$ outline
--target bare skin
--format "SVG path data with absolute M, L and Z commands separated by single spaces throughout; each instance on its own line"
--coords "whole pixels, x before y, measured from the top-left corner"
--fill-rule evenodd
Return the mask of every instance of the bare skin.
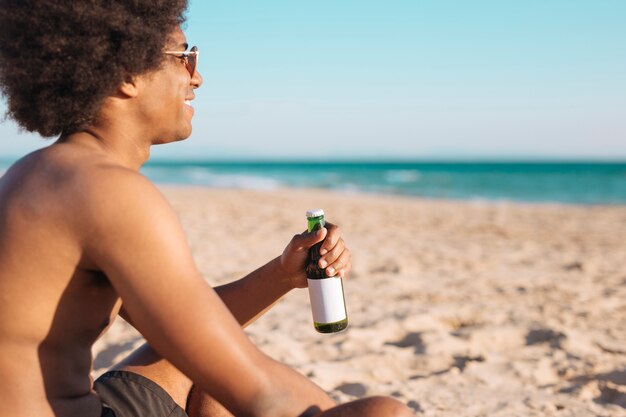
M 93 390 L 90 376 L 93 344 L 119 313 L 134 325 L 149 343 L 116 367 L 146 375 L 164 388 L 192 416 L 284 416 L 317 415 L 322 416 L 413 415 L 393 399 L 373 398 L 338 406 L 317 386 L 298 373 L 264 355 L 248 339 L 241 328 L 255 320 L 289 290 L 306 286 L 303 266 L 308 248 L 326 237 L 324 260 L 342 275 L 349 273 L 351 257 L 336 226 L 330 225 L 318 233 L 295 235 L 280 256 L 237 282 L 213 289 L 206 283 L 196 267 L 178 219 L 160 191 L 137 171 L 149 156 L 150 145 L 185 139 L 190 135 L 193 109 L 185 104 L 203 82 L 198 72 L 191 77 L 178 57 L 168 55 L 159 71 L 126 80 L 103 104 L 97 122 L 80 132 L 61 137 L 56 143 L 19 161 L 0 180 L 0 411 L 0 415 L 59 417 L 81 416 L 96 417 L 101 415 L 101 401 Z M 186 41 L 182 31 L 176 30 L 167 49 L 185 50 Z M 219 360 L 206 361 L 206 351 Z

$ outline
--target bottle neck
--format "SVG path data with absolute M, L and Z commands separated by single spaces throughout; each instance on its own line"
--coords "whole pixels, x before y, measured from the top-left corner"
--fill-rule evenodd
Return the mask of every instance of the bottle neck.
M 324 216 L 319 216 L 317 217 L 308 218 L 307 221 L 307 226 L 308 232 L 312 232 L 320 229 L 324 227 L 325 223 L 325 221 Z

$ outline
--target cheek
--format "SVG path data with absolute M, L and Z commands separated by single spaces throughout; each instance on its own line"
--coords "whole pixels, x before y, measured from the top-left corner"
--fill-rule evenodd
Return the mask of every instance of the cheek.
M 153 95 L 150 105 L 152 113 L 158 113 L 162 115 L 166 115 L 171 114 L 176 112 L 175 109 L 180 106 L 184 103 L 184 99 L 180 99 L 180 94 L 174 89 L 170 86 L 164 87 L 158 93 Z
M 171 121 L 172 117 L 178 117 L 185 108 L 184 103 L 187 91 L 188 80 L 176 73 L 154 79 L 148 94 L 143 101 L 145 112 L 150 115 L 154 122 L 158 122 L 159 119 L 164 121 L 166 120 Z

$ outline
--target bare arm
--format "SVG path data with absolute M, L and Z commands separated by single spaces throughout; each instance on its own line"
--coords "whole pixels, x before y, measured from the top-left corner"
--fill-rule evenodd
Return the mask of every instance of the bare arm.
M 342 277 L 347 275 L 351 268 L 351 255 L 342 238 L 338 227 L 328 221 L 326 227 L 317 233 L 310 234 L 305 232 L 294 236 L 281 255 L 241 279 L 213 288 L 242 327 L 246 327 L 264 314 L 283 296 L 294 288 L 301 288 L 306 286 L 306 277 L 304 271 L 304 265 L 308 249 L 317 242 L 326 239 L 321 249 L 325 252 L 320 261 L 322 267 L 333 267 Z M 133 324 L 123 306 L 119 313 L 125 320 Z
M 110 173 L 97 185 L 98 195 L 93 195 L 84 208 L 84 213 L 90 213 L 83 227 L 88 255 L 108 277 L 123 300 L 126 314 L 155 350 L 236 415 L 248 416 L 273 415 L 298 415 L 311 407 L 328 408 L 335 405 L 321 389 L 296 372 L 264 355 L 250 342 L 233 316 L 217 294 L 204 280 L 195 265 L 177 217 L 163 197 L 145 178 L 133 173 Z
M 270 262 L 241 279 L 213 288 L 217 294 L 241 326 L 245 327 L 253 322 L 271 308 L 279 299 L 293 288 L 288 281 L 277 279 L 278 275 L 282 273 L 278 257 Z M 126 311 L 124 303 L 119 313 L 127 322 L 134 326 L 133 321 Z
M 326 253 L 319 259 L 323 266 L 333 267 L 342 276 L 346 275 L 351 269 L 351 258 L 350 251 L 346 248 L 338 227 L 331 223 L 327 223 L 326 228 L 322 229 L 317 233 L 303 233 L 294 236 L 280 256 L 241 279 L 214 289 L 240 324 L 244 327 L 256 320 L 272 307 L 274 303 L 293 288 L 302 288 L 307 286 L 304 269 L 308 248 L 326 238 L 321 251 Z
M 280 262 L 278 257 L 267 264 L 241 279 L 215 288 L 216 292 L 242 327 L 245 327 L 261 316 L 268 310 L 284 295 L 292 289 L 288 281 L 275 278 L 281 273 Z

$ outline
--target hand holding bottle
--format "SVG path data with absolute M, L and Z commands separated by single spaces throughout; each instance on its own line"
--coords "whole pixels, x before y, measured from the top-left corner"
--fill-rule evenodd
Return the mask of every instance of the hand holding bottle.
M 280 257 L 281 267 L 285 273 L 284 275 L 289 282 L 288 285 L 292 288 L 306 288 L 308 284 L 304 266 L 306 262 L 309 249 L 317 243 L 323 241 L 320 251 L 321 256 L 317 263 L 322 268 L 326 268 L 326 275 L 331 276 L 337 274 L 342 277 L 346 277 L 351 268 L 351 254 L 342 237 L 341 230 L 338 226 L 326 221 L 325 227 L 317 231 L 310 233 L 306 231 L 293 237 L 285 249 Z

